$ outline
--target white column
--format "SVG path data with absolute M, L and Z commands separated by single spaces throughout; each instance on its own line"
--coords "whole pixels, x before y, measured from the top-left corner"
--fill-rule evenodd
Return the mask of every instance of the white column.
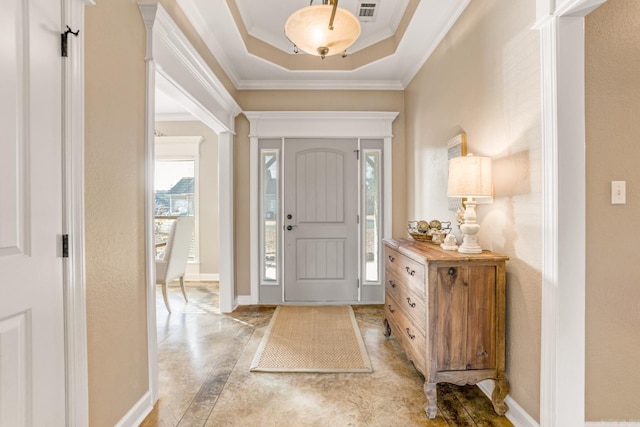
M 392 165 L 392 137 L 384 137 L 383 165 L 383 238 L 392 238 L 392 226 L 393 220 L 392 216 L 393 212 L 392 187 L 393 180 L 391 171 L 393 170 Z
M 235 300 L 234 242 L 234 226 L 233 209 L 234 205 L 233 188 L 233 134 L 229 132 L 223 132 L 218 135 L 219 181 L 219 220 L 220 228 L 219 232 L 220 244 L 219 254 L 220 312 L 227 313 L 232 312 L 236 305 Z
M 543 153 L 543 252 L 541 378 L 540 426 L 548 427 L 583 426 L 585 419 L 585 300 L 586 238 L 585 127 L 584 16 L 607 0 L 566 0 L 557 7 L 554 0 L 537 0 L 538 22 L 537 27 L 541 33 Z
M 258 183 L 259 179 L 260 165 L 259 160 L 260 156 L 258 144 L 258 138 L 254 136 L 250 136 L 250 210 L 249 214 L 250 226 L 250 294 L 251 304 L 257 304 L 259 300 L 260 268 L 260 261 L 259 257 L 261 244 L 261 240 L 259 234 L 260 229 L 259 224 L 260 219 L 259 214 L 260 207 L 258 201 L 260 196 Z
M 541 426 L 553 426 L 584 425 L 585 315 L 585 194 L 584 78 L 583 18 L 564 18 L 552 17 L 542 29 L 543 93 L 543 166 L 544 171 L 543 268 L 541 395 Z
M 159 374 L 157 352 L 156 301 L 155 268 L 154 215 L 154 184 L 155 146 L 154 142 L 155 132 L 155 83 L 156 67 L 153 56 L 153 27 L 156 16 L 157 8 L 156 4 L 146 4 L 140 6 L 141 13 L 146 30 L 145 72 L 146 76 L 145 95 L 145 179 L 144 200 L 146 271 L 147 309 L 147 331 L 149 387 L 150 401 L 148 405 L 152 406 L 158 399 L 159 393 L 158 388 Z

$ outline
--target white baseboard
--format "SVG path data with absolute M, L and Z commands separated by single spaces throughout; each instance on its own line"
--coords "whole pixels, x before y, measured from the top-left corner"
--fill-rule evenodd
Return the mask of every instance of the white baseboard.
M 505 415 L 514 425 L 516 427 L 540 427 L 539 423 L 534 419 L 514 400 L 508 395 L 506 396 L 505 402 L 509 408 Z M 477 385 L 481 390 L 486 395 L 490 398 L 493 391 L 494 385 L 493 380 L 488 380 L 478 383 Z
M 115 425 L 115 427 L 136 427 L 140 425 L 153 408 L 153 402 L 151 402 L 151 392 L 147 391 L 142 397 Z
M 237 305 L 239 306 L 248 305 L 252 305 L 252 297 L 249 295 L 238 295 L 237 298 Z
M 596 422 L 586 422 L 585 425 L 587 427 L 640 427 L 640 421 L 600 421 Z
M 219 274 L 210 274 L 190 273 L 186 273 L 185 276 L 185 280 L 188 281 L 219 281 Z

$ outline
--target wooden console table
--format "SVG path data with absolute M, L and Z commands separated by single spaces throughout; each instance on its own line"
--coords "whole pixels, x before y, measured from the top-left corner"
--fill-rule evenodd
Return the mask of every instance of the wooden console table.
M 485 251 L 481 254 L 466 254 L 443 250 L 437 245 L 402 239 L 385 239 L 385 325 L 387 338 L 393 334 L 408 357 L 425 377 L 424 389 L 427 400 L 425 410 L 429 418 L 435 418 L 437 410 L 436 384 L 442 381 L 459 385 L 474 384 L 490 378 L 496 383 L 491 399 L 495 410 L 501 416 L 508 410 L 504 400 L 510 388 L 504 373 L 505 367 L 505 263 L 509 257 Z

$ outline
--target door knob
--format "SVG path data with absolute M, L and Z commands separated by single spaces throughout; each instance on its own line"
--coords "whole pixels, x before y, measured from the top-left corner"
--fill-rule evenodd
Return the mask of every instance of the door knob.
M 294 228 L 298 226 L 291 225 L 287 225 L 289 226 L 286 226 L 286 228 L 289 232 L 290 231 Z
M 287 219 L 290 219 L 288 220 L 292 219 L 292 214 L 287 214 Z

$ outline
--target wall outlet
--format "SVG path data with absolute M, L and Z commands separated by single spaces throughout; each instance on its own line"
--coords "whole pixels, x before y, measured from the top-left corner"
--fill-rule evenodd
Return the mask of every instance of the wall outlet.
M 611 204 L 626 204 L 626 181 L 611 181 Z

